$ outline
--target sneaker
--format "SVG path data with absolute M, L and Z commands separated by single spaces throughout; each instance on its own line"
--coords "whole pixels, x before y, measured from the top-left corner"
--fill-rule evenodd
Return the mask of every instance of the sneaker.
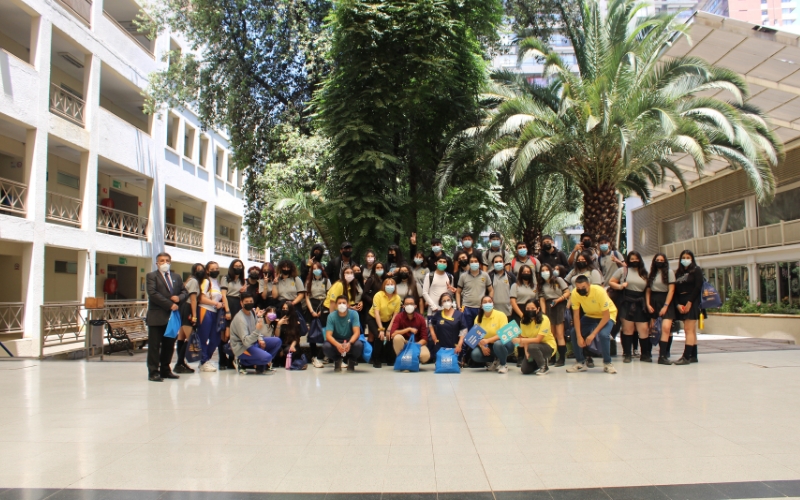
M 608 364 L 604 364 L 604 372 L 611 374 L 616 374 L 617 372 L 613 366 L 613 364 L 611 363 L 606 363 Z
M 241 375 L 246 375 L 247 373 L 247 371 L 245 367 L 241 365 L 239 365 L 238 368 L 238 374 Z
M 571 373 L 583 372 L 587 371 L 587 370 L 586 366 L 582 363 L 575 363 L 574 365 L 566 369 L 566 372 Z
M 487 365 L 486 369 L 489 371 L 497 371 L 499 367 L 499 362 L 496 360 L 491 363 L 487 364 Z
M 535 373 L 535 375 L 545 375 L 549 373 L 549 368 L 546 364 L 546 366 L 539 368 Z
M 593 358 L 591 357 L 587 357 L 586 360 L 586 367 L 589 368 L 594 368 L 595 364 L 594 366 Z
M 213 366 L 210 361 L 201 365 L 200 370 L 202 372 L 216 372 L 217 368 Z
M 639 357 L 640 355 L 640 351 L 637 349 L 633 349 L 632 354 L 635 357 Z
M 507 365 L 503 365 L 499 367 L 497 371 L 501 374 L 506 374 L 508 373 L 508 369 Z
M 342 360 L 340 359 L 341 360 L 336 360 L 334 366 L 334 372 L 341 372 L 342 370 Z
M 316 368 L 323 368 L 324 365 L 323 364 L 318 358 L 314 357 L 312 359 L 312 365 Z
M 686 358 L 682 357 L 672 364 L 677 365 L 688 365 L 690 364 L 690 360 Z
M 176 365 L 173 370 L 174 373 L 183 374 L 195 373 L 195 370 L 185 365 Z
M 329 359 L 330 358 L 324 357 L 322 361 L 323 365 L 327 365 L 332 363 L 333 362 Z

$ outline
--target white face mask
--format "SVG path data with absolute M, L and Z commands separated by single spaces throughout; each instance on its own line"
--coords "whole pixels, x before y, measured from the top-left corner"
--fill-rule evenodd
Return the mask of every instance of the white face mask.
M 450 301 L 446 301 L 442 303 L 442 307 L 444 310 L 448 310 L 452 309 L 453 305 L 454 304 Z
M 415 306 L 411 305 L 407 305 L 404 307 L 405 311 L 409 314 L 411 314 L 414 312 L 415 308 Z
M 159 265 L 159 270 L 162 274 L 170 271 L 170 263 L 167 263 Z
M 354 274 L 346 274 L 344 275 L 345 281 L 349 283 L 353 281 L 354 277 Z
M 375 258 L 373 257 L 367 257 L 366 261 L 368 262 L 366 263 L 372 264 L 375 260 Z
M 348 309 L 348 305 L 346 304 L 342 303 L 337 305 L 337 309 L 340 313 L 344 313 L 347 312 Z

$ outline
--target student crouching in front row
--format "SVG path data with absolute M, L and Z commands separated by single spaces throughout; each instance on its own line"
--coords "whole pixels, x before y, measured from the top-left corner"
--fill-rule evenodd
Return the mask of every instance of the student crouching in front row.
M 334 361 L 334 372 L 342 372 L 342 359 L 346 354 L 348 358 L 347 372 L 354 372 L 356 360 L 361 357 L 363 350 L 363 345 L 359 338 L 361 329 L 358 313 L 349 308 L 348 297 L 341 295 L 336 298 L 336 311 L 329 314 L 326 327 L 326 340 L 323 346 L 323 350 L 327 358 Z
M 248 292 L 241 292 L 240 301 L 242 308 L 233 318 L 230 328 L 230 346 L 239 365 L 239 373 L 245 373 L 245 366 L 254 366 L 257 374 L 274 373 L 266 368 L 272 361 L 281 349 L 281 341 L 279 337 L 268 336 L 269 329 L 264 320 L 264 311 L 255 308 L 255 302 L 253 296 Z

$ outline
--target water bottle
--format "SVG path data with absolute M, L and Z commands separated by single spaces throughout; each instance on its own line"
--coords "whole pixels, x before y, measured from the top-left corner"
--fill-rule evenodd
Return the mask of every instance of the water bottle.
M 286 357 L 286 363 L 285 368 L 286 370 L 290 370 L 291 369 L 292 359 L 292 354 L 293 353 L 289 352 Z

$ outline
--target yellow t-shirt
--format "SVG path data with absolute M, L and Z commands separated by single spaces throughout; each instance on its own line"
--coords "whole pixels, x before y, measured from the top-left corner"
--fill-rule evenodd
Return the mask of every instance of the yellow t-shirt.
M 487 317 L 484 313 L 483 320 L 484 321 L 478 322 L 478 316 L 476 316 L 474 324 L 480 326 L 487 332 L 483 339 L 489 339 L 497 336 L 497 331 L 508 323 L 508 319 L 506 315 L 497 310 L 493 310 L 491 317 Z
M 554 352 L 557 350 L 557 346 L 556 341 L 552 333 L 550 319 L 545 315 L 543 315 L 542 322 L 537 325 L 534 320 L 528 324 L 520 323 L 521 331 L 520 338 L 536 338 L 541 334 L 543 337 L 542 343 L 546 344 L 552 348 Z
M 590 285 L 588 296 L 583 296 L 576 292 L 570 295 L 573 310 L 578 310 L 582 307 L 585 315 L 591 318 L 597 319 L 601 319 L 604 311 L 608 310 L 610 313 L 610 320 L 616 321 L 617 313 L 617 308 L 608 296 L 604 288 L 598 285 Z
M 369 313 L 372 317 L 375 317 L 375 310 L 379 311 L 381 320 L 386 327 L 386 322 L 389 322 L 394 314 L 400 311 L 401 304 L 401 300 L 398 294 L 394 293 L 390 299 L 383 291 L 378 291 L 373 298 L 373 306 Z
M 341 281 L 335 282 L 328 291 L 326 298 L 323 304 L 324 307 L 330 309 L 332 303 L 335 305 L 336 298 L 342 295 L 345 295 L 343 285 Z M 350 306 L 355 305 L 354 297 L 350 297 Z

